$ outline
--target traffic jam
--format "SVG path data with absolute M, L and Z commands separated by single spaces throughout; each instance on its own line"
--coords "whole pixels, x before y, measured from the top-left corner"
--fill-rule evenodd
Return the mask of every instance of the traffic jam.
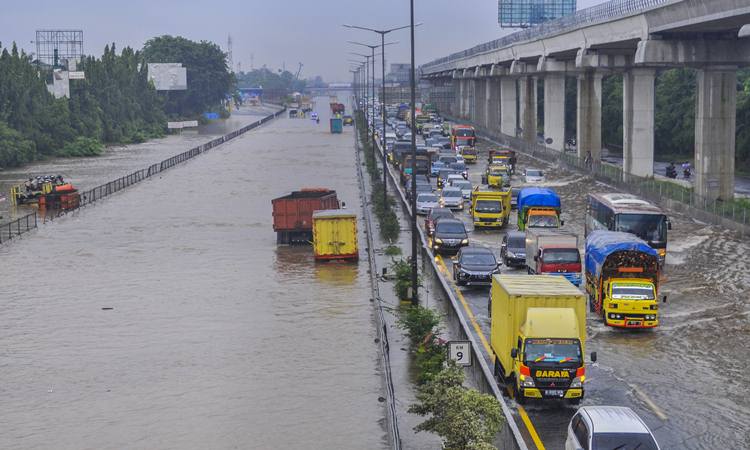
M 386 124 L 382 122 L 383 112 L 376 103 L 369 122 L 381 147 L 385 148 L 391 172 L 410 203 L 412 176 L 416 179 L 416 214 L 437 263 L 476 326 L 478 342 L 483 344 L 484 354 L 501 388 L 515 401 L 516 413 L 526 425 L 525 436 L 539 448 L 577 448 L 613 448 L 659 449 L 647 423 L 630 406 L 641 402 L 600 403 L 620 396 L 596 394 L 594 400 L 578 406 L 591 390 L 619 383 L 614 374 L 598 373 L 594 387 L 586 378 L 597 365 L 597 352 L 586 351 L 591 329 L 616 329 L 623 333 L 659 332 L 660 309 L 667 300 L 660 287 L 665 263 L 668 232 L 673 224 L 660 207 L 634 196 L 605 188 L 586 193 L 585 218 L 578 214 L 572 220 L 556 187 L 566 185 L 558 173 L 550 174 L 548 164 L 478 138 L 473 126 L 446 121 L 427 105 L 422 105 L 412 119 L 408 105 L 385 105 Z M 411 134 L 417 133 L 416 162 L 412 165 Z M 566 218 L 576 222 L 566 226 Z

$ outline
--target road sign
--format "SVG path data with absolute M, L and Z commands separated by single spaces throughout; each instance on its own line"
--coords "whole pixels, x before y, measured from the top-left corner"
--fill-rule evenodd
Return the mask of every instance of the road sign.
M 471 345 L 470 341 L 449 341 L 448 346 L 449 358 L 455 361 L 458 365 L 465 366 L 472 366 L 472 352 Z

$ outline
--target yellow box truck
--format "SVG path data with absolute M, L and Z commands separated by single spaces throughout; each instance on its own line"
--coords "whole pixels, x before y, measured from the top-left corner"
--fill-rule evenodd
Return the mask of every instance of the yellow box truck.
M 585 341 L 586 300 L 583 294 L 563 277 L 547 275 L 493 275 L 489 307 L 491 319 L 491 346 L 495 359 L 494 372 L 500 382 L 512 387 L 517 402 L 522 405 L 528 398 L 543 399 L 565 399 L 574 404 L 578 404 L 584 395 L 585 369 L 584 365 Z M 592 352 L 591 360 L 596 361 L 596 354 Z
M 357 219 L 355 214 L 342 209 L 322 210 L 314 211 L 312 216 L 313 226 L 313 247 L 315 260 L 334 260 L 338 259 L 349 260 L 358 260 Z
M 475 228 L 486 227 L 490 227 L 499 228 L 507 225 L 511 211 L 511 190 L 494 190 L 480 187 L 476 187 L 472 192 L 470 213 Z

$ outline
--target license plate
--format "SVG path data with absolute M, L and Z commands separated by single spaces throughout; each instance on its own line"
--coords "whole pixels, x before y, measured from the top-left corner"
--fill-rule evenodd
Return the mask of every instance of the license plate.
M 562 390 L 549 390 L 545 391 L 546 396 L 553 397 L 563 397 L 564 393 L 564 391 Z
M 642 321 L 627 321 L 627 326 L 642 326 Z

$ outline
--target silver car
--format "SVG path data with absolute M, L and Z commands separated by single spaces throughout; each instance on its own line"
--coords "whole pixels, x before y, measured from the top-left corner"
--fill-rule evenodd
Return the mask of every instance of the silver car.
M 457 187 L 446 186 L 442 191 L 440 201 L 440 206 L 452 209 L 463 209 L 464 205 L 464 202 L 462 190 Z
M 565 450 L 597 450 L 624 449 L 659 450 L 659 446 L 650 430 L 638 415 L 629 408 L 614 406 L 584 406 L 579 409 L 570 422 L 565 446 Z
M 531 168 L 526 168 L 524 174 L 524 182 L 529 184 L 538 183 L 543 183 L 545 180 L 545 175 L 543 171 L 539 169 Z
M 417 214 L 423 215 L 428 214 L 431 209 L 439 206 L 439 200 L 437 195 L 432 193 L 421 193 L 417 195 L 416 204 L 416 210 Z
M 451 187 L 456 187 L 461 189 L 463 198 L 466 200 L 470 200 L 472 192 L 473 187 L 470 181 L 462 179 L 450 179 L 449 182 Z

